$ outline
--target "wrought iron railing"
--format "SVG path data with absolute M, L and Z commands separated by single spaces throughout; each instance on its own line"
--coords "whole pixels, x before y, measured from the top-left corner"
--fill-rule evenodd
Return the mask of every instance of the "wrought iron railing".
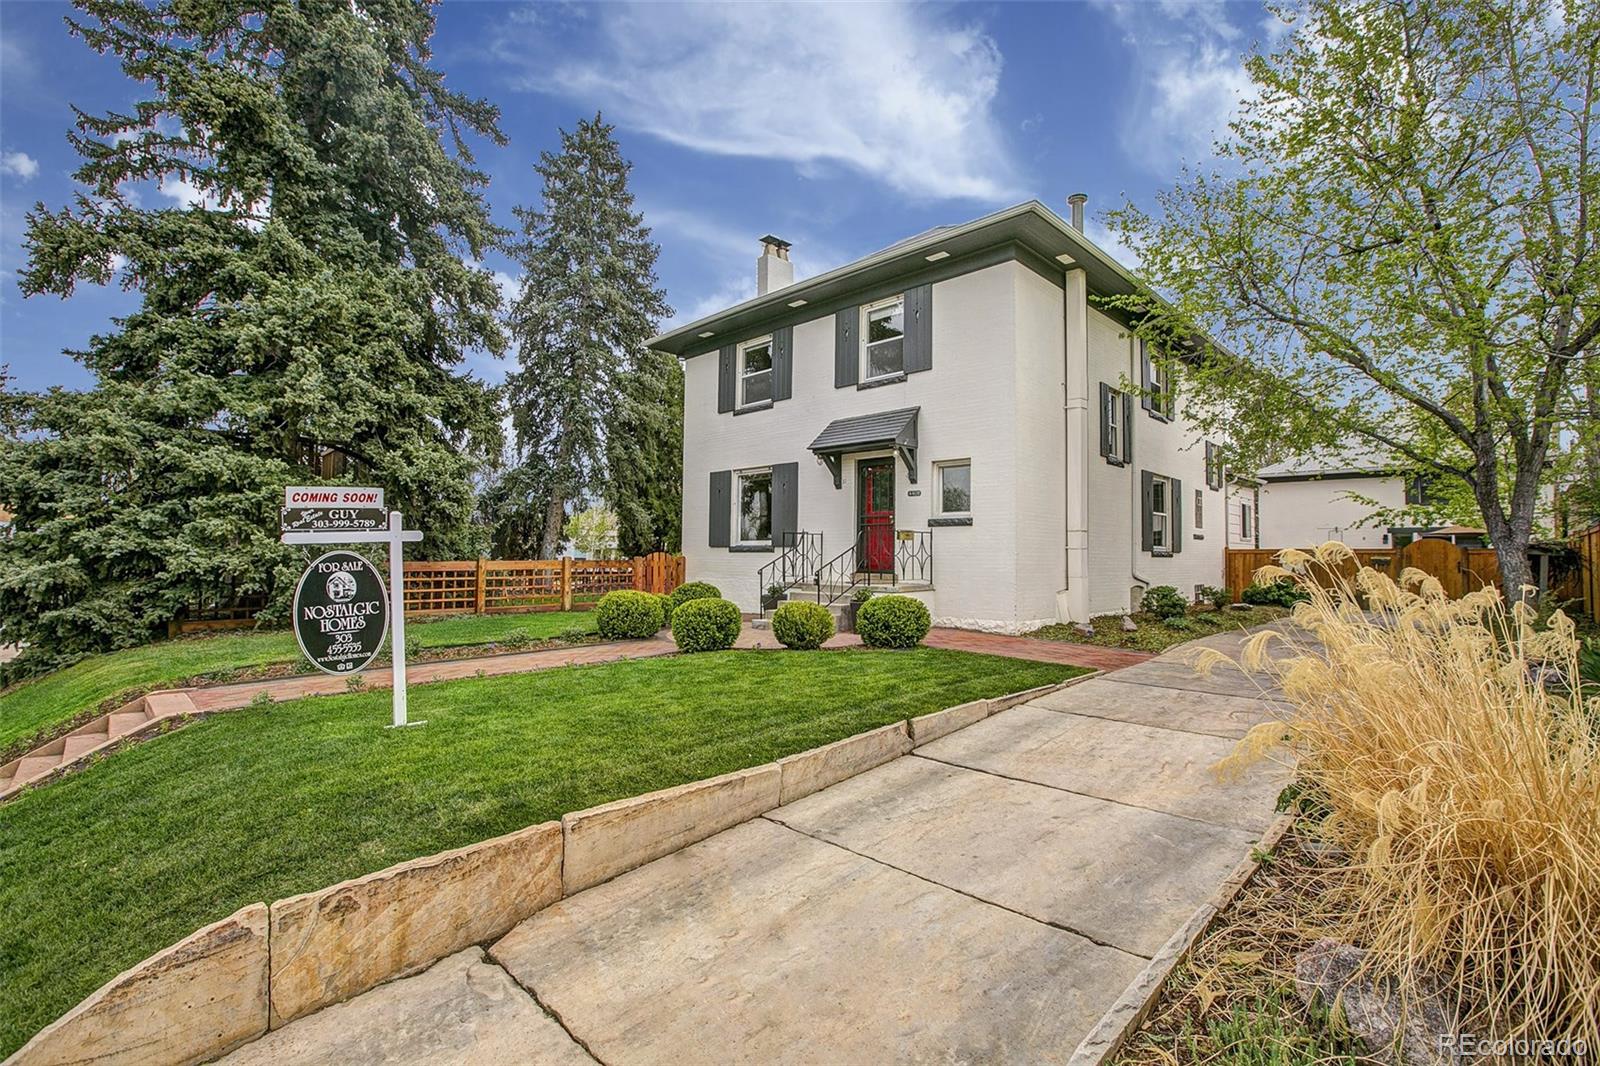
M 813 583 L 823 562 L 823 534 L 819 532 L 795 531 L 782 534 L 779 556 L 758 571 L 759 616 L 764 616 L 770 589 L 780 587 L 786 591 L 796 585 Z
M 894 533 L 891 565 L 887 571 L 864 567 L 864 561 L 868 555 L 863 534 L 848 548 L 820 566 L 816 575 L 817 602 L 830 605 L 853 594 L 858 587 L 895 586 L 902 584 L 932 584 L 933 568 L 932 531 L 901 530 Z
M 931 530 L 901 530 L 896 533 L 894 556 L 894 572 L 899 583 L 932 585 L 933 573 L 933 547 Z

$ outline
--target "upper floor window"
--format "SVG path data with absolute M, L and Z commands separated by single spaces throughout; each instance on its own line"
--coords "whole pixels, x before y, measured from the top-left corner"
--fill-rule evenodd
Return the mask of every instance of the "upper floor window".
M 772 357 L 773 337 L 766 337 L 740 345 L 738 366 L 740 407 L 769 402 L 772 398 Z
M 1204 503 L 1203 492 L 1199 488 L 1194 491 L 1194 527 L 1197 534 L 1203 529 L 1204 523 L 1204 514 L 1203 509 Z
M 1124 435 L 1124 394 L 1119 390 L 1104 388 L 1102 392 L 1104 407 L 1102 415 L 1105 428 L 1103 433 L 1104 453 L 1107 459 L 1114 463 L 1126 462 Z
M 863 308 L 865 326 L 864 331 L 862 382 L 898 376 L 904 373 L 904 296 L 900 295 Z
M 1164 363 L 1158 359 L 1152 359 L 1150 367 L 1151 410 L 1165 417 L 1171 417 L 1172 396 L 1168 371 Z

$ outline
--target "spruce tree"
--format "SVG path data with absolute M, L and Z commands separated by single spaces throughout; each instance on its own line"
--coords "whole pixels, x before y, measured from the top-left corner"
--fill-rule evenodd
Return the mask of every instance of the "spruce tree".
M 559 551 L 568 504 L 597 498 L 607 488 L 607 433 L 622 383 L 635 371 L 658 321 L 670 313 L 654 273 L 658 253 L 626 183 L 632 166 L 622 157 L 611 127 L 598 115 L 561 134 L 561 152 L 544 152 L 534 168 L 543 180 L 542 207 L 516 209 L 524 231 L 511 250 L 523 269 L 519 294 L 513 305 L 510 326 L 521 366 L 507 381 L 519 461 L 510 477 L 543 489 L 542 512 L 538 555 L 549 559 Z M 522 476 L 531 468 L 539 477 Z
M 682 459 L 684 382 L 682 367 L 674 355 L 647 350 L 620 382 L 613 411 L 607 427 L 608 500 L 619 521 L 619 548 L 624 556 L 636 556 L 655 551 L 677 551 L 681 541 Z
M 0 486 L 16 516 L 13 536 L 0 545 L 0 624 L 38 660 L 60 661 L 88 651 L 135 644 L 190 604 L 253 594 L 270 598 L 266 618 L 280 615 L 304 554 L 276 542 L 282 486 L 303 481 L 374 483 L 427 534 L 426 551 L 444 555 L 471 549 L 472 472 L 499 435 L 491 392 L 456 369 L 465 349 L 503 350 L 493 276 L 472 263 L 505 235 L 490 222 L 466 138 L 501 140 L 494 107 L 447 90 L 427 51 L 434 11 L 424 0 L 311 0 L 296 4 L 255 4 L 225 0 L 79 0 L 69 30 L 99 52 L 112 54 L 149 95 L 126 113 L 79 114 L 71 140 L 84 160 L 75 177 L 86 187 L 71 206 L 29 212 L 23 293 L 67 297 L 80 281 L 120 282 L 142 293 L 141 306 L 75 354 L 95 375 L 94 389 L 14 397 L 22 435 L 0 445 Z M 185 183 L 191 203 L 175 207 L 129 186 L 151 181 Z

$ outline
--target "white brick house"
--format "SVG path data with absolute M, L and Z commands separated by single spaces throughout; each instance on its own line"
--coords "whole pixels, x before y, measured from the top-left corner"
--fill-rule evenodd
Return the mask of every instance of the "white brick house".
M 1132 277 L 1080 231 L 1036 201 L 955 226 L 941 227 L 819 276 L 794 284 L 784 242 L 766 237 L 755 298 L 655 337 L 649 344 L 686 360 L 683 545 L 690 579 L 712 581 L 745 610 L 756 611 L 762 588 L 775 581 L 815 595 L 820 570 L 823 600 L 840 597 L 855 583 L 894 584 L 928 602 L 937 620 L 1011 630 L 1131 610 L 1145 586 L 1171 584 L 1188 596 L 1198 584 L 1220 584 L 1227 515 L 1221 467 L 1208 461 L 1211 450 L 1165 402 L 1122 387 L 1126 380 L 1161 385 L 1124 322 L 1092 305 L 1097 297 L 1132 292 Z

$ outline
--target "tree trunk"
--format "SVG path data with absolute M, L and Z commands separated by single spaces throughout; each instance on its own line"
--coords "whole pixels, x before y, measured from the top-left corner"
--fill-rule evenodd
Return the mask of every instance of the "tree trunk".
M 1538 485 L 1538 478 L 1526 478 L 1519 475 L 1512 496 L 1510 514 L 1506 513 L 1499 498 L 1494 478 L 1479 477 L 1475 486 L 1475 494 L 1485 522 L 1485 528 L 1495 549 L 1501 578 L 1501 585 L 1507 602 L 1515 602 L 1520 599 L 1532 603 L 1537 596 L 1523 591 L 1535 583 L 1528 556 Z
M 553 559 L 557 557 L 561 547 L 566 501 L 563 495 L 553 491 L 546 505 L 544 525 L 540 541 L 538 557 L 542 559 Z

